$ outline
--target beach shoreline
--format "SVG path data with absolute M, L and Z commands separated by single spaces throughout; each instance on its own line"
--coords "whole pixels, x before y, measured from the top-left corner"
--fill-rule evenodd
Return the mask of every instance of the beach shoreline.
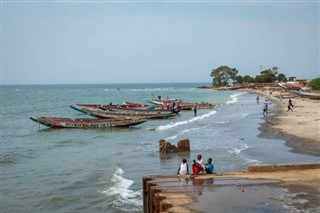
M 266 138 L 274 138 L 286 141 L 285 145 L 291 148 L 291 152 L 315 156 L 320 156 L 320 105 L 320 100 L 313 100 L 305 98 L 295 97 L 291 98 L 294 105 L 293 111 L 287 112 L 287 105 L 288 99 L 280 99 L 280 91 L 273 91 L 271 95 L 269 90 L 245 89 L 241 89 L 241 91 L 245 91 L 254 94 L 258 94 L 260 96 L 260 105 L 263 104 L 264 99 L 273 101 L 276 104 L 272 112 L 269 112 L 269 115 L 265 117 L 265 121 L 261 123 L 259 128 L 260 132 L 259 137 Z
M 212 205 L 216 206 L 217 211 L 223 211 L 227 208 L 232 211 L 236 208 L 243 212 L 271 209 L 292 212 L 298 211 L 318 212 L 319 208 L 319 201 L 318 197 L 320 189 L 319 184 L 320 176 L 320 166 L 319 162 L 306 162 L 302 163 L 294 162 L 287 164 L 268 164 L 250 165 L 247 171 L 237 172 L 231 172 L 223 174 L 202 174 L 195 177 L 187 175 L 185 178 L 178 175 L 168 177 L 164 176 L 144 177 L 143 181 L 144 195 L 144 208 L 145 212 L 150 212 L 153 207 L 157 210 L 173 212 L 208 212 L 212 211 Z M 263 116 L 262 106 L 265 99 L 273 105 L 269 110 L 269 115 L 265 116 L 258 129 L 259 130 L 258 137 L 269 139 L 279 139 L 285 141 L 285 145 L 291 148 L 291 152 L 307 155 L 316 156 L 320 156 L 320 112 L 319 108 L 320 104 L 320 100 L 313 100 L 296 97 L 291 98 L 294 105 L 293 111 L 287 112 L 288 99 L 280 99 L 281 91 L 260 90 L 248 89 L 241 89 L 241 91 L 259 95 L 260 99 L 261 116 Z M 155 198 L 147 200 L 150 197 Z

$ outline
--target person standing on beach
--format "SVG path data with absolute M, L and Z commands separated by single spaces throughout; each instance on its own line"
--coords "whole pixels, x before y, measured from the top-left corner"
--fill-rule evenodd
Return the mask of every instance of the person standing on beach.
M 259 96 L 256 97 L 257 104 L 259 104 Z
M 269 102 L 268 104 L 267 100 L 265 100 L 263 110 L 263 115 L 264 117 L 268 115 L 268 106 Z
M 197 114 L 197 102 L 196 102 L 193 107 L 194 112 L 194 116 L 198 115 Z

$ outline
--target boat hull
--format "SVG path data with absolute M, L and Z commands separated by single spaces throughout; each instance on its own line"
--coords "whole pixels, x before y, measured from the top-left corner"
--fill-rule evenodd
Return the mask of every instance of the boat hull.
M 128 127 L 137 125 L 145 122 L 146 120 L 119 120 L 97 119 L 83 118 L 79 119 L 61 118 L 51 117 L 30 117 L 30 119 L 38 123 L 46 126 L 52 128 L 100 128 L 121 127 Z
M 88 107 L 84 107 L 76 105 L 70 105 L 71 108 L 78 111 L 89 115 L 95 117 L 99 118 L 120 119 L 159 119 L 172 117 L 177 114 L 172 113 L 148 112 L 134 111 L 122 110 L 118 109 L 106 110 L 99 109 Z

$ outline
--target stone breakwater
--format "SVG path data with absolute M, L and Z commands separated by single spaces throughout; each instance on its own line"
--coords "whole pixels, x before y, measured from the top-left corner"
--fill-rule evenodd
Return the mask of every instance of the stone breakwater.
M 244 172 L 208 175 L 204 174 L 194 177 L 192 175 L 150 176 L 143 177 L 143 200 L 145 213 L 164 212 L 212 212 L 212 208 L 217 212 L 226 212 L 230 211 L 251 212 L 258 210 L 281 211 L 285 209 L 289 211 L 318 211 L 320 202 L 317 196 L 320 191 L 319 185 L 320 181 L 320 163 L 314 163 L 284 164 L 273 164 L 255 165 L 249 166 L 248 170 Z
M 159 142 L 159 152 L 162 153 L 168 153 L 185 152 L 190 152 L 190 143 L 189 139 L 185 139 L 181 140 L 176 144 L 178 145 L 171 144 L 171 143 L 166 141 L 163 139 L 162 138 Z

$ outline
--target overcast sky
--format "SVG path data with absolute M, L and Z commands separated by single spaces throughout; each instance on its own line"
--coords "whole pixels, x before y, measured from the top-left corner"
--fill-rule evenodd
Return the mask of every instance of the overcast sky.
M 320 76 L 319 48 L 319 13 L 320 5 L 319 1 L 298 2 L 286 1 L 251 1 L 229 1 L 225 3 L 218 1 L 205 2 L 187 1 L 182 2 L 174 1 L 161 2 L 133 1 L 110 2 L 106 1 L 8 1 L 4 0 L 1 4 L 2 37 L 1 84 L 49 84 L 80 83 L 144 83 L 167 82 L 211 82 L 210 72 L 222 65 L 238 68 L 240 75 L 256 76 L 260 71 L 260 66 L 265 69 L 277 66 L 280 72 L 288 76 L 295 76 L 299 78 L 314 78 Z

